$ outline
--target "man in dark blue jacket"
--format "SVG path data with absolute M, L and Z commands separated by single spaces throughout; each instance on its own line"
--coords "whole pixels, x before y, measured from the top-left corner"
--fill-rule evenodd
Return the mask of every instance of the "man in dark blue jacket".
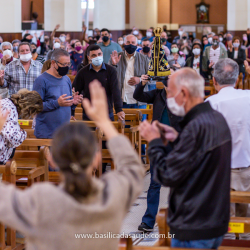
M 151 91 L 145 92 L 144 93 L 144 89 L 148 81 L 148 75 L 141 75 L 142 82 L 138 84 L 134 93 L 133 98 L 138 101 L 149 104 L 153 104 L 153 121 L 159 121 L 160 123 L 168 125 L 174 127 L 178 131 L 180 131 L 179 122 L 181 118 L 172 114 L 168 108 L 166 103 L 167 97 L 166 87 L 162 89 L 155 89 Z M 151 175 L 150 184 L 147 194 L 147 209 L 142 219 L 142 223 L 139 225 L 138 230 L 143 231 L 152 231 L 154 227 L 156 217 L 158 210 L 159 205 L 161 184 L 153 180 L 153 170 L 154 168 L 152 164 L 150 164 L 150 171 Z M 166 151 L 171 152 L 172 148 L 169 144 Z
M 168 224 L 170 228 L 170 232 L 173 236 L 171 243 L 171 247 L 216 249 L 220 246 L 224 235 L 228 230 L 228 225 L 230 217 L 230 190 L 231 144 L 231 136 L 229 128 L 224 117 L 218 112 L 212 109 L 208 102 L 203 103 L 204 93 L 204 79 L 193 70 L 188 68 L 183 68 L 172 75 L 168 83 L 168 93 L 167 104 L 170 111 L 174 114 L 184 117 L 180 124 L 182 130 L 180 134 L 172 127 L 154 122 L 152 125 L 145 121 L 140 126 L 141 135 L 149 142 L 149 147 L 148 154 L 151 162 L 154 167 L 154 180 L 165 186 L 170 187 L 170 192 L 168 214 Z M 165 144 L 169 143 L 173 145 L 173 150 L 168 154 Z

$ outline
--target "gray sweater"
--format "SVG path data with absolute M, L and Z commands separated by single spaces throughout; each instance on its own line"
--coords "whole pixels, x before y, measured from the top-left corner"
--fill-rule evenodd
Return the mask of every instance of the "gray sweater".
M 30 188 L 23 191 L 17 189 L 12 185 L 0 184 L 0 221 L 9 226 L 16 229 L 21 232 L 26 236 L 27 250 L 80 250 L 84 249 L 89 250 L 113 250 L 118 249 L 118 238 L 95 238 L 95 233 L 102 234 L 106 234 L 109 232 L 119 235 L 123 221 L 130 207 L 142 190 L 144 171 L 141 161 L 126 137 L 120 135 L 108 141 L 108 147 L 117 167 L 117 171 L 113 171 L 104 175 L 99 179 L 93 179 L 95 187 L 98 189 L 97 193 L 79 202 L 63 190 L 62 185 L 57 187 L 49 183 L 43 183 L 35 184 Z

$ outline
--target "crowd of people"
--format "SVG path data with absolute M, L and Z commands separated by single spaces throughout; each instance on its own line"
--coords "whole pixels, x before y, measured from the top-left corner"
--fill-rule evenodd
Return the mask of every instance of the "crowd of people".
M 14 187 L 0 184 L 0 221 L 24 233 L 27 238 L 27 249 L 35 249 L 39 244 L 39 249 L 85 249 L 117 249 L 118 239 L 109 239 L 104 245 L 102 239 L 78 241 L 74 238 L 74 233 L 79 231 L 84 234 L 112 232 L 118 234 L 128 209 L 142 190 L 144 171 L 142 161 L 135 152 L 127 139 L 118 133 L 112 124 L 114 120 L 114 109 L 119 120 L 126 120 L 124 108 L 145 109 L 148 104 L 153 104 L 153 120 L 151 124 L 145 118 L 139 127 L 141 135 L 148 143 L 148 148 L 142 147 L 142 152 L 146 150 L 150 159 L 151 180 L 147 195 L 147 209 L 137 230 L 148 232 L 153 230 L 159 205 L 161 185 L 170 187 L 168 219 L 171 234 L 176 236 L 170 241 L 173 247 L 217 249 L 228 230 L 229 216 L 247 216 L 247 206 L 230 205 L 230 190 L 250 191 L 250 181 L 248 177 L 250 162 L 250 119 L 248 119 L 249 90 L 238 90 L 234 89 L 239 73 L 250 73 L 250 28 L 242 38 L 226 33 L 215 34 L 211 32 L 199 39 L 179 28 L 177 36 L 172 38 L 165 25 L 160 36 L 164 54 L 171 71 L 168 81 L 163 81 L 164 89 L 156 89 L 156 83 L 147 75 L 155 36 L 153 26 L 148 29 L 145 36 L 135 27 L 130 33 L 118 38 L 117 42 L 113 41 L 111 32 L 106 28 L 94 30 L 93 36 L 86 36 L 86 27 L 83 27 L 83 41 L 71 39 L 69 34 L 55 35 L 60 26 L 58 24 L 50 36 L 42 34 L 33 42 L 33 36 L 27 32 L 21 41 L 3 41 L 1 45 L 0 83 L 1 107 L 0 161 L 3 165 L 14 156 L 16 147 L 22 144 L 27 135 L 18 124 L 18 119 L 33 119 L 35 137 L 43 139 L 53 139 L 50 160 L 51 167 L 59 169 L 63 177 L 62 185 L 57 187 L 45 182 L 34 186 L 24 191 L 17 191 Z M 81 103 L 83 108 L 82 120 L 92 120 L 105 134 L 108 147 L 117 167 L 116 171 L 106 173 L 99 179 L 92 178 L 92 171 L 98 164 L 100 157 L 91 132 L 83 123 L 69 123 L 74 117 L 75 109 Z M 218 93 L 210 97 L 204 103 L 204 85 L 207 78 L 211 78 Z M 60 232 L 60 240 L 54 240 L 53 232 Z M 73 84 L 68 76 L 69 72 L 74 77 Z M 60 212 L 51 214 L 51 210 Z M 103 173 L 107 169 L 103 165 Z

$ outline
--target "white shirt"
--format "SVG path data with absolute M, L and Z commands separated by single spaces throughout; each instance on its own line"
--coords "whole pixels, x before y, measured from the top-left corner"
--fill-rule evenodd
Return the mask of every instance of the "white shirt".
M 234 51 L 234 59 L 237 59 L 238 57 L 238 51 Z
M 200 56 L 197 58 L 194 57 L 193 64 L 193 69 L 196 70 L 197 73 L 200 74 Z
M 17 110 L 15 106 L 11 100 L 6 98 L 6 99 L 1 100 L 2 109 L 2 113 L 5 113 L 9 109 L 10 113 L 5 125 L 2 130 L 0 134 L 0 162 L 6 163 L 11 155 L 13 151 L 13 148 L 15 148 L 22 144 L 22 143 L 26 138 L 27 134 L 25 131 L 21 130 L 18 121 L 18 115 Z
M 214 50 L 211 45 L 210 52 L 210 62 L 214 62 L 213 68 L 214 68 L 216 63 L 218 62 L 220 55 L 220 46 L 216 49 Z
M 239 168 L 246 167 L 250 166 L 250 111 L 250 90 L 237 90 L 232 87 L 225 87 L 220 90 L 218 94 L 209 97 L 205 101 L 209 101 L 212 107 L 223 115 L 227 122 L 231 132 L 232 140 L 232 153 L 231 168 Z
M 124 82 L 122 92 L 122 96 L 123 102 L 127 103 L 128 104 L 136 104 L 137 102 L 133 97 L 134 92 L 135 90 L 135 86 L 132 86 L 128 84 L 128 80 L 129 81 L 131 77 L 134 77 L 134 67 L 135 57 L 136 51 L 135 54 L 131 57 L 130 58 L 126 55 L 128 54 L 125 51 L 125 56 L 127 63 L 127 67 L 126 69 Z

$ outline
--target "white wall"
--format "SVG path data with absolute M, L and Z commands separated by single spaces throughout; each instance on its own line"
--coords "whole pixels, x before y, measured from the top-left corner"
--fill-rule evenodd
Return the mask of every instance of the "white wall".
M 45 14 L 44 28 L 46 31 L 50 31 L 54 30 L 55 26 L 60 23 L 60 29 L 57 31 L 65 31 L 78 32 L 82 31 L 82 19 L 81 0 L 44 0 L 44 16 Z
M 230 30 L 246 30 L 249 26 L 250 28 L 250 0 L 228 0 L 227 9 L 228 7 L 227 14 L 227 29 Z
M 21 6 L 21 0 L 8 0 L 1 4 L 0 24 L 0 33 L 17 33 L 21 32 L 21 26 L 22 20 L 21 15 L 22 11 Z
M 136 28 L 143 29 L 147 29 L 152 26 L 155 27 L 157 26 L 157 17 L 158 13 L 157 4 L 157 0 L 130 0 L 130 28 L 131 28 L 136 25 Z
M 125 0 L 95 0 L 94 17 L 94 23 L 93 21 L 94 28 L 98 27 L 99 29 L 106 28 L 110 30 L 124 30 L 125 28 Z

